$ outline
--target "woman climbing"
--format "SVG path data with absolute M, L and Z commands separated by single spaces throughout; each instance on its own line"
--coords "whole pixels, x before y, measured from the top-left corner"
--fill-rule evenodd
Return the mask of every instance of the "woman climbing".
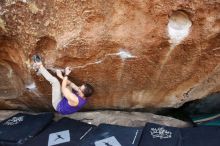
M 68 67 L 65 68 L 65 74 L 63 77 L 61 70 L 56 70 L 56 73 L 59 78 L 63 80 L 61 86 L 60 83 L 57 78 L 51 75 L 44 66 L 43 66 L 41 57 L 38 55 L 34 55 L 32 59 L 34 63 L 33 64 L 33 68 L 39 73 L 48 81 L 49 81 L 52 86 L 52 104 L 55 110 L 59 113 L 65 115 L 74 113 L 78 111 L 87 103 L 88 97 L 90 97 L 93 93 L 93 87 L 89 84 L 84 84 L 80 86 L 78 86 L 72 82 L 68 80 L 68 76 L 71 72 L 70 68 Z

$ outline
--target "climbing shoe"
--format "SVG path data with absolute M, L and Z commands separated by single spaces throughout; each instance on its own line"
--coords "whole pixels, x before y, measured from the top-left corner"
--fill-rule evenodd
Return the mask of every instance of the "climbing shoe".
M 40 55 L 37 54 L 33 56 L 32 59 L 35 63 L 39 63 L 42 62 L 42 59 Z

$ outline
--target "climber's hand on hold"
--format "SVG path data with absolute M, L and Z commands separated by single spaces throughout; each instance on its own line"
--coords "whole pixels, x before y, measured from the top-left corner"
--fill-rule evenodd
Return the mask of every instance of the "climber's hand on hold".
M 56 72 L 57 76 L 61 79 L 63 79 L 62 71 L 59 69 L 57 69 Z
M 71 72 L 71 71 L 70 67 L 66 67 L 65 70 L 65 75 L 68 76 Z

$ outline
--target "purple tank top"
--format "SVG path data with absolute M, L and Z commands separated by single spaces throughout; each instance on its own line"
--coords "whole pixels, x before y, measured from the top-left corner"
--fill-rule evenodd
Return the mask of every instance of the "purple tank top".
M 75 94 L 78 98 L 79 102 L 77 106 L 70 106 L 68 103 L 68 99 L 67 101 L 66 97 L 63 97 L 63 98 L 59 103 L 57 107 L 57 112 L 63 115 L 72 114 L 80 110 L 87 102 L 88 101 L 79 96 L 74 92 L 72 93 Z

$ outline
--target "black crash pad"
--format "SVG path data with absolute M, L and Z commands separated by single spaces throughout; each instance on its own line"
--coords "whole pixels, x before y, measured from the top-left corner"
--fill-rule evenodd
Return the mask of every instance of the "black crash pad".
M 137 146 L 139 142 L 143 128 L 138 128 L 121 126 L 105 124 L 100 124 L 96 130 L 91 133 L 89 137 L 85 138 L 85 139 L 81 145 L 82 146 Z
M 62 118 L 62 119 L 49 126 L 47 129 L 37 136 L 24 145 L 27 146 L 76 146 L 80 145 L 81 141 L 83 141 L 96 127 L 96 126 L 79 121 L 68 118 Z
M 54 115 L 51 113 L 44 113 L 36 115 L 25 114 L 23 113 L 19 113 L 5 120 L 0 123 L 0 145 L 3 146 L 11 146 L 20 145 L 24 143 L 29 139 L 33 137 L 44 129 L 48 124 L 52 122 Z
M 151 123 L 147 123 L 142 133 L 141 139 L 139 145 L 140 146 L 181 146 L 181 140 L 179 139 L 181 135 L 180 130 L 179 128 L 170 127 L 156 124 Z
M 220 144 L 220 127 L 215 126 L 209 127 L 211 126 L 192 127 L 188 128 L 178 128 L 160 125 L 157 124 L 147 123 L 142 133 L 141 139 L 139 145 L 140 146 L 219 146 Z
M 189 128 L 185 128 L 181 129 L 182 139 L 182 146 L 220 146 L 220 127 L 215 126 L 209 127 L 211 126 L 200 126 L 202 127 Z

